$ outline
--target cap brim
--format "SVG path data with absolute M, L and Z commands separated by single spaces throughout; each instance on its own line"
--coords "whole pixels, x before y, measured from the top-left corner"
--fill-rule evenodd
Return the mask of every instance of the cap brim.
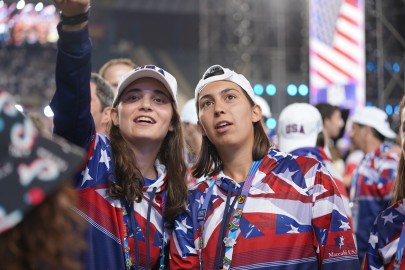
M 279 137 L 278 140 L 278 146 L 279 150 L 284 152 L 288 152 L 288 153 L 299 148 L 308 147 L 314 147 L 316 144 L 316 136 L 315 138 L 311 137 L 303 138 L 297 138 L 289 139 L 281 137 Z
M 160 72 L 154 70 L 148 69 L 139 69 L 124 79 L 118 87 L 117 91 L 117 95 L 114 99 L 113 104 L 114 108 L 118 103 L 125 89 L 126 88 L 133 82 L 139 79 L 144 78 L 152 78 L 156 79 L 162 83 L 167 89 L 169 92 L 171 96 L 172 100 L 176 101 L 176 99 L 174 95 L 174 90 L 171 88 L 166 79 Z

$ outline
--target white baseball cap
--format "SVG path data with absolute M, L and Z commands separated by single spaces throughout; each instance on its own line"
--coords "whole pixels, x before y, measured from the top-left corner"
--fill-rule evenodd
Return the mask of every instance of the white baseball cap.
M 234 83 L 240 86 L 248 95 L 255 104 L 256 104 L 255 94 L 251 85 L 249 81 L 242 75 L 237 73 L 232 70 L 223 67 L 219 65 L 213 65 L 207 69 L 204 73 L 202 78 L 197 85 L 195 89 L 195 97 L 198 101 L 198 95 L 207 84 L 218 81 L 229 81 Z
M 382 110 L 376 107 L 364 107 L 357 110 L 351 118 L 350 117 L 351 122 L 371 127 L 377 130 L 381 134 L 387 138 L 394 139 L 397 135 L 390 127 L 387 114 Z
M 138 79 L 148 77 L 156 79 L 160 81 L 167 89 L 171 95 L 177 105 L 177 81 L 173 75 L 161 68 L 153 65 L 144 65 L 130 71 L 123 75 L 119 84 L 117 88 L 117 93 L 114 99 L 113 103 L 113 107 L 117 106 L 119 102 L 124 89 L 133 82 Z
M 296 149 L 304 147 L 315 147 L 318 135 L 323 129 L 323 124 L 321 115 L 315 106 L 305 103 L 293 103 L 284 108 L 279 116 L 278 127 L 279 150 L 286 152 L 290 152 Z
M 185 103 L 181 112 L 181 121 L 185 123 L 190 123 L 196 125 L 197 125 L 198 119 L 196 107 L 196 103 L 194 98 L 189 100 Z
M 263 97 L 259 96 L 255 96 L 256 102 L 256 104 L 260 106 L 262 110 L 262 115 L 267 118 L 270 118 L 272 115 L 270 107 L 268 103 Z

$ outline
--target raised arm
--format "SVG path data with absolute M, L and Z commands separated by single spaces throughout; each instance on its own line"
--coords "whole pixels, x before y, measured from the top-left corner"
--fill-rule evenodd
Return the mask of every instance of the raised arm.
M 62 17 L 61 22 L 58 26 L 59 39 L 58 42 L 58 50 L 56 68 L 56 91 L 50 105 L 54 113 L 54 133 L 59 135 L 80 146 L 88 148 L 95 131 L 94 124 L 90 109 L 90 85 L 91 63 L 91 52 L 92 46 L 89 38 L 86 14 L 90 7 L 90 0 L 55 0 L 55 6 L 61 11 Z

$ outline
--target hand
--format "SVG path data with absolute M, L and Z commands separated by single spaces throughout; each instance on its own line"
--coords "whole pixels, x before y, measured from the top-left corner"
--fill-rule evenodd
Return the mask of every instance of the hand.
M 57 9 L 59 9 L 64 16 L 69 17 L 77 15 L 84 13 L 89 9 L 90 5 L 90 0 L 54 0 L 54 4 Z

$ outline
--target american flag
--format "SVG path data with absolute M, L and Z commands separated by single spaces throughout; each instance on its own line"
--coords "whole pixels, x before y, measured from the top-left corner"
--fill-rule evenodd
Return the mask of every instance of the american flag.
M 310 75 L 311 103 L 315 103 L 323 101 L 329 102 L 339 105 L 345 105 L 349 106 L 364 105 L 365 95 L 365 61 L 364 0 L 311 0 L 310 9 Z

